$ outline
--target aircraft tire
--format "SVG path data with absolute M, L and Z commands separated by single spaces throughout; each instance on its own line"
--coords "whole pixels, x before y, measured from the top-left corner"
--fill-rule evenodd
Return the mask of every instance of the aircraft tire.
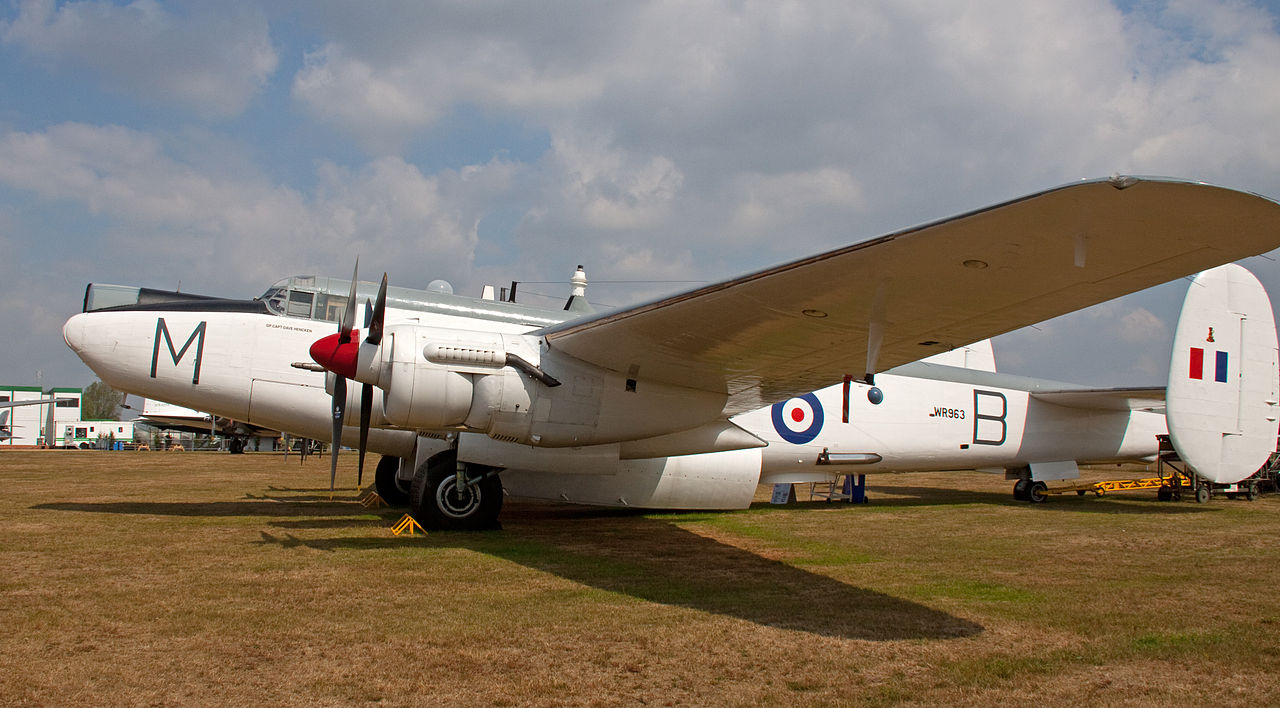
M 1016 501 L 1029 501 L 1029 497 L 1030 481 L 1025 479 L 1019 479 L 1015 484 L 1013 491 L 1013 496 Z
M 502 485 L 497 476 L 487 477 L 461 493 L 456 492 L 456 452 L 451 450 L 436 454 L 416 470 L 409 497 L 410 512 L 424 528 L 435 530 L 482 530 L 498 528 L 497 518 L 503 502 Z M 483 470 L 472 470 L 472 475 Z
M 1047 490 L 1047 485 L 1043 482 L 1033 482 L 1029 488 L 1027 494 L 1027 499 L 1033 503 L 1043 503 L 1048 499 Z
M 407 506 L 409 502 L 410 492 L 403 487 L 397 476 L 400 463 L 400 458 L 388 455 L 383 455 L 380 460 L 375 471 L 375 490 L 382 499 L 389 505 L 395 507 Z

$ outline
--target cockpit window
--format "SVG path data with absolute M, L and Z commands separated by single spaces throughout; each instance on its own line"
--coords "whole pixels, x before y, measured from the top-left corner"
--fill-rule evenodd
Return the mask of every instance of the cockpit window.
M 258 299 L 266 303 L 266 309 L 270 310 L 273 315 L 284 315 L 284 298 L 285 296 L 283 288 L 270 288 Z
M 323 319 L 334 322 L 339 322 L 344 314 L 348 298 L 343 295 L 329 295 L 320 313 Z
M 310 292 L 295 291 L 290 291 L 286 313 L 288 316 L 303 317 L 310 318 L 312 313 L 312 309 L 314 293 Z
M 272 287 L 261 296 L 259 300 L 264 301 L 269 310 L 274 314 L 279 315 L 283 315 L 285 311 L 286 293 L 284 289 L 277 287 Z

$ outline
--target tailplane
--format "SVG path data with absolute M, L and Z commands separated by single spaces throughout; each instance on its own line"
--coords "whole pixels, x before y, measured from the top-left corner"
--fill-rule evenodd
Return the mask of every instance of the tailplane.
M 1270 299 L 1260 282 L 1245 268 L 1230 263 L 1198 274 L 1193 280 L 1184 301 L 1175 336 L 1166 399 L 1166 415 L 1170 437 L 1181 458 L 1203 479 L 1222 484 L 1234 483 L 1253 475 L 1276 449 L 1279 375 L 1277 355 L 1277 335 Z

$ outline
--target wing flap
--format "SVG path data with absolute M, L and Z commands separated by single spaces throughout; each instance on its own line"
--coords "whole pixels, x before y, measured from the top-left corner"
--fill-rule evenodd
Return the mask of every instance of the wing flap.
M 742 412 L 825 386 L 845 375 L 880 371 L 1280 246 L 1280 205 L 1256 195 L 1189 182 L 1128 178 L 1075 183 L 960 216 L 856 244 L 626 309 L 543 329 L 551 348 L 637 379 L 649 379 L 728 394 L 727 414 Z

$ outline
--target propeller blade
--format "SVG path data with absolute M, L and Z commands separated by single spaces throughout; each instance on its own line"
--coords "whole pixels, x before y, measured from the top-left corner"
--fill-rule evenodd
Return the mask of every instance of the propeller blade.
M 380 344 L 383 332 L 386 304 L 388 280 L 387 275 L 384 273 L 378 292 L 371 319 L 368 325 L 367 343 L 375 345 Z
M 345 415 L 346 393 L 346 379 L 338 375 L 335 379 L 332 412 L 333 417 L 332 422 L 331 480 L 331 495 L 334 490 L 338 453 L 341 446 L 342 428 Z
M 370 424 L 373 395 L 373 387 L 368 384 L 362 384 L 361 395 L 360 420 L 358 458 L 358 475 L 357 488 L 362 487 L 362 475 L 367 446 Z
M 356 294 L 358 279 L 358 257 L 357 257 L 351 283 L 350 293 L 347 302 L 345 311 L 339 323 L 340 339 L 340 343 L 345 343 L 351 341 L 351 335 L 355 318 Z
M 343 373 L 335 373 L 332 410 L 331 490 L 331 496 L 335 488 L 337 462 L 340 448 L 347 396 L 346 377 Z M 355 316 L 358 279 L 358 256 L 353 271 L 349 295 L 344 312 L 339 322 L 338 345 L 351 343 Z

